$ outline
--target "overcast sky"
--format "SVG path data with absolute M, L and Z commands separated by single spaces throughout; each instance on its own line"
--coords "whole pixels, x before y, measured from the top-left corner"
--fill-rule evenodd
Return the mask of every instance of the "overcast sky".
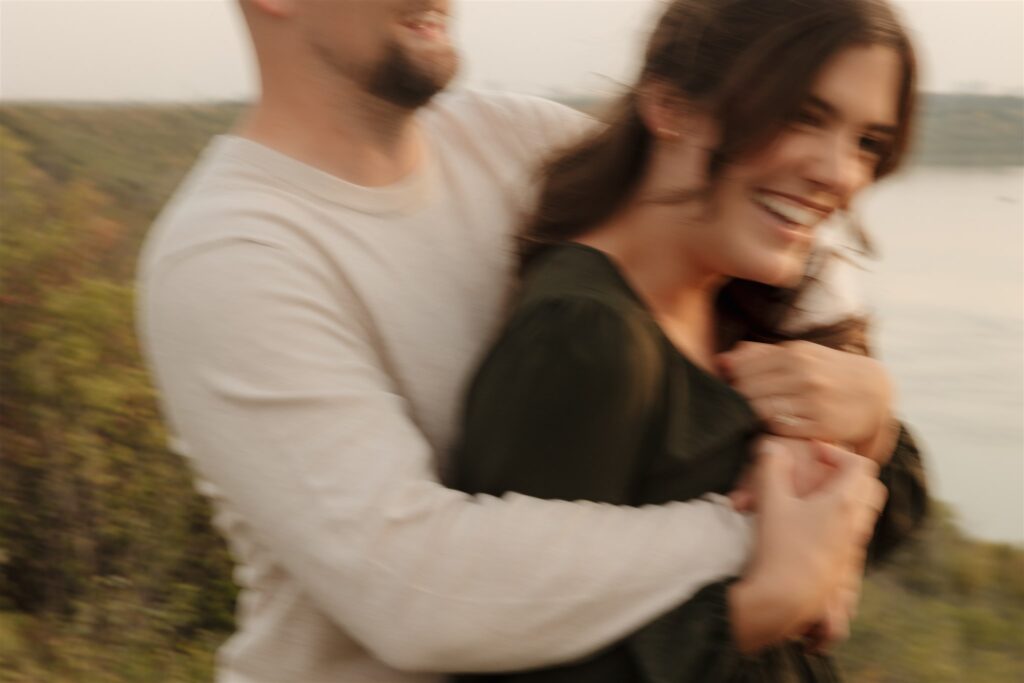
M 0 95 L 1 99 L 124 100 L 250 99 L 255 93 L 254 69 L 244 29 L 233 0 L 0 0 Z M 542 94 L 595 94 L 608 89 L 609 80 L 628 80 L 659 0 L 456 0 L 457 34 L 464 58 L 463 81 L 468 84 Z M 897 2 L 917 38 L 925 70 L 923 82 L 926 90 L 1024 94 L 1024 0 L 903 0 Z

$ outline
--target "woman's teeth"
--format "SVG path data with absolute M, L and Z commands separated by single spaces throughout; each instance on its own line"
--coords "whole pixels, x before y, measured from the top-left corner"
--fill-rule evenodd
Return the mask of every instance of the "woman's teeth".
M 755 201 L 772 213 L 789 222 L 806 227 L 811 227 L 823 218 L 822 213 L 772 195 L 756 194 Z
M 446 30 L 447 18 L 445 14 L 436 10 L 430 10 L 414 14 L 407 20 L 403 22 L 405 26 L 417 31 L 442 33 Z

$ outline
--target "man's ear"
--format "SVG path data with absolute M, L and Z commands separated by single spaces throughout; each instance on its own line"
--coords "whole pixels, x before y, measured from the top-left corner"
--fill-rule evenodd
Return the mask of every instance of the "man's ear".
M 276 18 L 286 18 L 291 16 L 295 13 L 297 3 L 302 0 L 240 0 L 248 11 L 256 11 L 270 16 Z
M 637 104 L 639 116 L 653 137 L 668 142 L 685 139 L 688 144 L 712 151 L 717 146 L 719 139 L 718 127 L 706 109 L 690 101 L 673 85 L 661 80 L 651 80 L 640 85 L 637 94 Z

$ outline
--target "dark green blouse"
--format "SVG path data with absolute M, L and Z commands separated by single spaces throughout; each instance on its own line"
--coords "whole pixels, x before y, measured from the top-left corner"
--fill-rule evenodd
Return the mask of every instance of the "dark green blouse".
M 655 504 L 730 491 L 748 460 L 749 441 L 760 431 L 757 418 L 743 397 L 724 382 L 693 364 L 672 345 L 610 260 L 599 251 L 571 243 L 548 250 L 529 271 L 507 327 L 483 363 L 468 393 L 461 440 L 452 454 L 447 475 L 450 486 L 469 492 L 499 495 L 512 491 L 543 498 L 597 501 L 629 505 Z M 837 679 L 828 658 L 807 654 L 796 644 L 780 646 L 752 658 L 736 651 L 727 617 L 725 591 L 732 577 L 706 586 L 690 600 L 623 641 L 578 663 L 534 671 L 495 675 L 463 675 L 459 680 L 528 683 L 682 683 L 686 681 L 828 681 Z M 926 497 L 918 453 L 904 431 L 891 464 L 882 472 L 891 494 L 876 535 L 881 548 L 904 536 L 923 516 Z

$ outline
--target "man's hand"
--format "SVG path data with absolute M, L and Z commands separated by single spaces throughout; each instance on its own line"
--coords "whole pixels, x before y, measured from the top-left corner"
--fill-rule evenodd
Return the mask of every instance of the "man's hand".
M 858 452 L 883 465 L 891 452 L 893 433 L 890 414 L 893 392 L 891 382 L 883 366 L 872 358 L 842 351 L 805 341 L 795 341 L 774 345 L 744 342 L 717 357 L 720 368 L 736 390 L 747 398 L 769 432 L 782 436 L 795 437 L 849 444 Z
M 863 566 L 859 567 L 851 567 L 846 582 L 829 601 L 825 613 L 803 635 L 804 647 L 810 652 L 823 653 L 850 636 L 850 623 L 856 616 L 861 591 Z
M 805 633 L 827 610 L 830 601 L 849 582 L 850 572 L 859 572 L 863 565 L 866 545 L 886 496 L 886 489 L 877 479 L 878 466 L 864 458 L 834 447 L 822 447 L 821 458 L 834 471 L 818 490 L 803 498 L 797 496 L 793 485 L 795 456 L 779 442 L 766 440 L 759 444 L 759 462 L 754 476 L 759 506 L 757 545 L 747 573 L 729 589 L 730 613 L 737 645 L 743 652 L 755 652 L 768 645 Z
M 760 452 L 777 446 L 785 450 L 792 459 L 790 467 L 792 489 L 795 496 L 803 498 L 820 488 L 835 471 L 828 454 L 829 445 L 811 440 L 772 436 L 762 436 L 755 443 L 753 452 Z M 756 466 L 751 466 L 743 473 L 736 487 L 729 495 L 735 509 L 741 512 L 755 512 L 758 506 L 756 479 Z

